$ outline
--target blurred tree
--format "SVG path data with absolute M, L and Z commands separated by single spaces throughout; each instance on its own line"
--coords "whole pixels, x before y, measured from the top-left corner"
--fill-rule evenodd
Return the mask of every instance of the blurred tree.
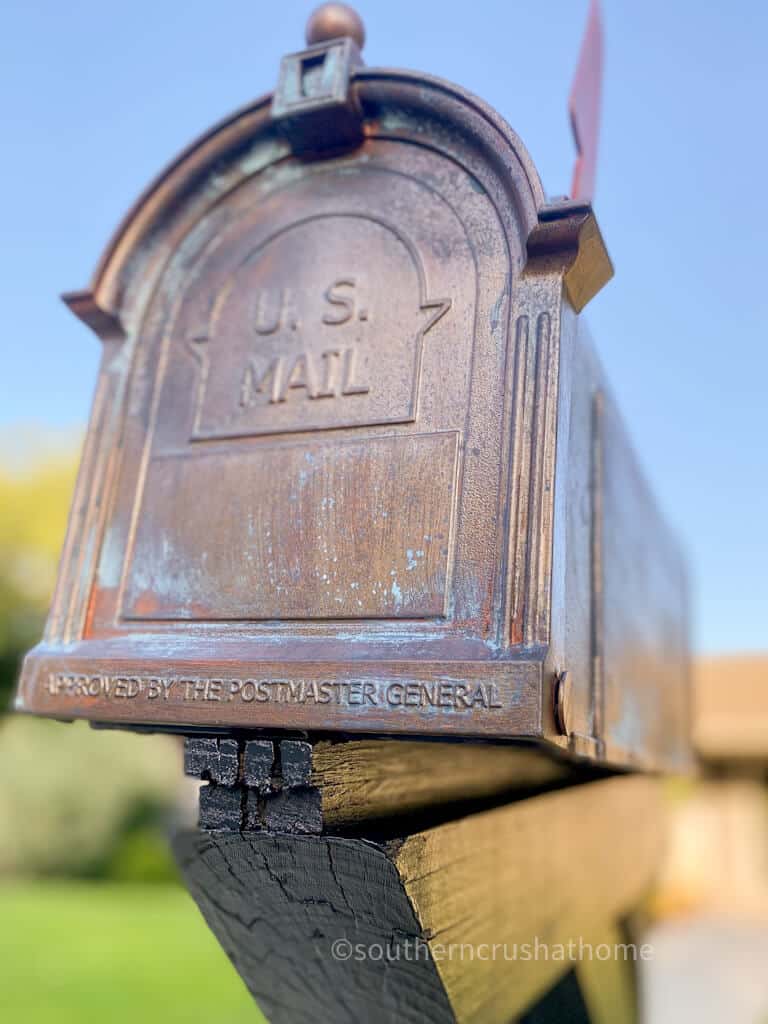
M 43 455 L 22 437 L 14 452 L 14 467 L 7 457 L 0 469 L 0 709 L 6 707 L 15 685 L 20 660 L 26 650 L 39 639 L 54 582 L 59 553 L 63 540 L 77 463 L 74 450 Z
M 181 748 L 177 739 L 166 736 L 140 736 L 121 731 L 93 730 L 84 722 L 64 724 L 22 715 L 7 715 L 0 725 L 0 777 L 4 780 L 0 792 L 0 880 L 10 876 L 70 876 L 119 880 L 166 881 L 176 876 L 164 836 L 169 819 L 180 816 L 190 804 L 190 787 L 181 772 Z
M 22 655 L 40 639 L 62 547 L 77 464 L 76 443 L 18 430 L 13 437 L 0 437 L 0 778 L 0 876 L 70 876 L 165 882 L 176 877 L 164 835 L 168 820 L 186 805 L 179 742 L 171 737 L 143 737 L 91 729 L 83 723 L 68 726 L 24 716 L 2 715 L 12 696 Z

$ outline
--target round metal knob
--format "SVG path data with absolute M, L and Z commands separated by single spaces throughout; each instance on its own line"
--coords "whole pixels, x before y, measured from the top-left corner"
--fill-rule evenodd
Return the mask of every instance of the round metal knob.
M 306 26 L 306 40 L 308 45 L 312 45 L 343 37 L 351 37 L 361 51 L 365 41 L 365 28 L 362 20 L 356 11 L 345 3 L 328 2 L 320 6 L 311 15 Z

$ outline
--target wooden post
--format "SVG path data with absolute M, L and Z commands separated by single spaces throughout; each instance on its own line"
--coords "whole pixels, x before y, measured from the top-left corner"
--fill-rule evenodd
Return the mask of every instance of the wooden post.
M 220 831 L 182 833 L 174 847 L 184 879 L 206 920 L 266 1016 L 275 1024 L 317 1021 L 510 1022 L 535 1005 L 567 973 L 573 970 L 591 1021 L 631 1021 L 634 1004 L 629 979 L 634 964 L 618 936 L 617 925 L 637 905 L 651 880 L 659 855 L 662 819 L 656 781 L 641 777 L 616 777 L 534 796 L 406 835 L 397 835 L 398 819 L 347 835 Z

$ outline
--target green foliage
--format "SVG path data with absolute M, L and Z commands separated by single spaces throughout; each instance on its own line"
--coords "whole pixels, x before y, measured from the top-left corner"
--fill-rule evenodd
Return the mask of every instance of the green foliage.
M 169 816 L 176 813 L 181 783 L 181 753 L 178 742 L 165 737 L 138 737 L 127 733 L 93 731 L 84 724 L 70 725 L 2 715 L 15 687 L 21 658 L 40 638 L 54 582 L 59 554 L 63 541 L 77 462 L 73 445 L 68 454 L 40 455 L 42 439 L 31 440 L 21 432 L 4 446 L 0 437 L 0 778 L 0 876 L 65 876 L 166 882 L 176 877 L 165 839 Z
M 60 550 L 63 540 L 76 467 L 75 454 L 33 459 L 27 462 L 23 472 L 13 472 L 7 468 L 0 468 L 0 712 L 9 701 L 17 678 L 21 657 L 39 639 L 52 589 Z
M 143 826 L 127 828 L 113 849 L 112 856 L 105 862 L 102 874 L 104 878 L 120 882 L 165 884 L 178 882 L 178 873 L 172 857 L 167 839 L 155 821 L 151 820 Z
M 43 628 L 45 614 L 43 609 L 30 600 L 11 580 L 4 566 L 0 563 L 0 712 L 10 704 L 23 656 L 27 650 L 39 640 Z
M 1 886 L 2 926 L 0 933 L 0 1020 L 38 1024 L 133 1024 L 136 1020 L 161 1021 L 165 1024 L 209 1024 L 220 1019 L 228 1024 L 261 1024 L 265 1021 L 188 895 L 181 887 L 56 883 Z
M 178 740 L 162 736 L 138 736 L 130 733 L 90 729 L 85 723 L 64 724 L 20 716 L 7 716 L 0 727 L 0 777 L 4 779 L 0 792 L 0 876 L 60 876 L 169 879 L 174 873 L 164 846 L 168 822 L 178 804 L 184 782 L 181 770 L 181 748 Z

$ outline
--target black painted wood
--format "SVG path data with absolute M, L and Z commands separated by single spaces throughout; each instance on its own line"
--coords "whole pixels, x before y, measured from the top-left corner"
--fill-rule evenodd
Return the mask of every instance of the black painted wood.
M 591 1024 L 590 1017 L 580 989 L 576 971 L 572 970 L 563 976 L 537 1004 L 511 1024 Z
M 212 782 L 201 791 L 238 798 L 229 817 L 247 819 L 245 832 L 218 824 L 213 831 L 183 833 L 174 846 L 185 881 L 207 922 L 272 1024 L 300 1024 L 304 1021 L 449 1024 L 509 1024 L 514 1013 L 525 1024 L 583 1019 L 581 1003 L 596 1024 L 636 1024 L 637 997 L 630 964 L 584 959 L 574 966 L 582 1003 L 575 999 L 572 980 L 557 985 L 570 964 L 545 957 L 528 962 L 487 957 L 490 942 L 507 951 L 538 936 L 559 944 L 583 938 L 589 945 L 622 940 L 617 923 L 641 900 L 657 863 L 659 802 L 657 783 L 637 776 L 607 779 L 514 802 L 426 829 L 359 835 L 302 835 L 310 827 L 320 828 L 320 793 L 306 785 L 263 792 L 240 785 L 231 790 Z M 445 958 L 444 949 L 487 950 L 484 955 Z M 228 805 L 223 801 L 219 821 L 226 822 Z
M 199 793 L 199 822 L 201 828 L 213 830 L 239 830 L 241 826 L 242 816 L 243 791 L 241 787 L 221 785 L 211 781 L 206 785 L 201 786 Z
M 266 1016 L 274 1024 L 425 1024 L 453 1024 L 455 1019 L 434 962 L 395 867 L 384 847 L 359 839 L 255 833 L 188 833 L 178 835 L 173 846 L 184 880 L 206 920 Z M 360 958 L 360 950 L 374 951 Z

